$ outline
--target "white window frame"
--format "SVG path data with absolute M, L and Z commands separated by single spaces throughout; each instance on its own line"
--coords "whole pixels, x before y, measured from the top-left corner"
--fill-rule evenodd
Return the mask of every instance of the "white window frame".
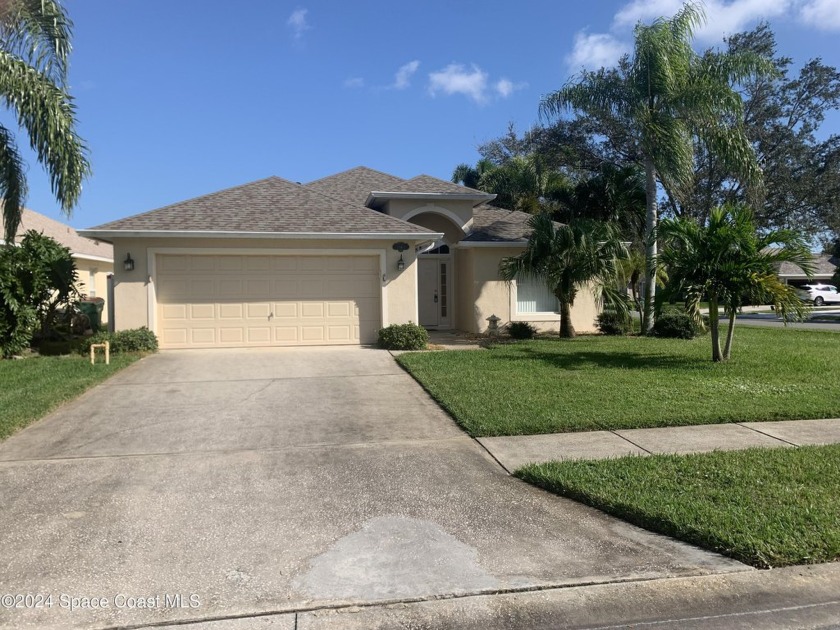
M 547 316 L 552 318 L 559 315 L 559 305 L 555 299 L 555 309 L 550 311 L 519 311 L 519 305 L 518 292 L 520 280 L 514 280 L 511 292 L 511 311 L 516 318 L 527 318 L 531 317 L 544 320 Z M 537 278 L 532 278 L 524 281 L 540 282 Z

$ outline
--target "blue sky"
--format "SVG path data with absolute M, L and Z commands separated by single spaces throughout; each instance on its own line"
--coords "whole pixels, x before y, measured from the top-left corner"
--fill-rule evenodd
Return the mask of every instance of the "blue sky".
M 680 4 L 678 0 L 599 0 L 592 2 L 466 0 L 407 2 L 242 0 L 65 0 L 76 27 L 70 81 L 77 101 L 81 134 L 89 142 L 94 172 L 69 223 L 81 228 L 271 175 L 304 182 L 362 164 L 406 178 L 422 173 L 448 179 L 455 164 L 477 160 L 476 145 L 503 134 L 510 121 L 521 131 L 537 122 L 539 97 L 558 88 L 581 67 L 609 64 L 631 45 L 633 23 L 672 13 Z M 709 23 L 698 36 L 697 47 L 719 44 L 724 33 L 745 30 L 762 18 L 769 21 L 777 34 L 780 50 L 799 63 L 818 56 L 839 67 L 840 0 L 706 0 Z M 30 159 L 30 208 L 57 218 L 61 216 L 40 166 Z M 832 117 L 822 132 L 840 132 L 840 117 Z

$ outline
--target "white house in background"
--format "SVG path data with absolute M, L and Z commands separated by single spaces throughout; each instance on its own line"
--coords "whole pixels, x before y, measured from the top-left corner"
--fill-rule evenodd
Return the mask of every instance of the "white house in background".
M 113 248 L 111 244 L 79 235 L 75 229 L 70 226 L 29 209 L 24 209 L 16 243 L 20 240 L 27 231 L 34 230 L 52 238 L 70 249 L 78 270 L 80 292 L 90 297 L 99 297 L 107 300 L 102 315 L 103 323 L 108 321 L 109 306 L 108 299 L 108 276 L 113 274 Z M 4 233 L 4 225 L 0 214 L 0 234 Z

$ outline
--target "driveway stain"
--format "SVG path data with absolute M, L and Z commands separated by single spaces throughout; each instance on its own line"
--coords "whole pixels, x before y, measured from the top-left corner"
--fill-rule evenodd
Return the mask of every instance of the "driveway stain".
M 298 578 L 294 587 L 311 597 L 348 600 L 373 600 L 451 594 L 498 588 L 498 581 L 478 564 L 476 549 L 462 542 L 431 521 L 401 517 L 379 517 L 369 521 L 359 530 L 339 539 L 329 550 L 311 559 L 309 571 Z

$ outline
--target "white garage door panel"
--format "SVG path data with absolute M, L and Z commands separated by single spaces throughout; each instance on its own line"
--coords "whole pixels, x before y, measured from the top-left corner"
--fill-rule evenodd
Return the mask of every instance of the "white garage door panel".
M 373 343 L 380 325 L 379 257 L 375 256 L 246 256 L 223 256 L 159 254 L 156 260 L 157 331 L 163 348 Z

